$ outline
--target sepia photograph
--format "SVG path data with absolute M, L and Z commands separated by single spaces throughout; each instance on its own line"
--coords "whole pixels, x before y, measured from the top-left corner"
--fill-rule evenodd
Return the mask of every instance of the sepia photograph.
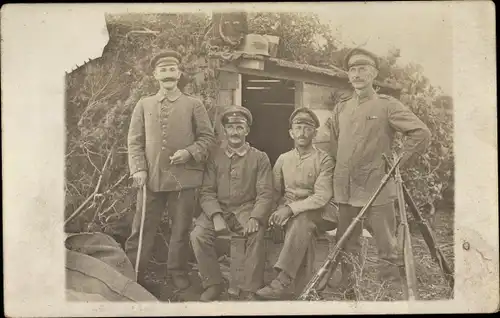
M 291 314 L 282 305 L 309 302 L 328 304 L 391 304 L 459 301 L 456 284 L 464 282 L 462 253 L 477 251 L 489 265 L 473 264 L 489 275 L 491 282 L 498 282 L 498 255 L 498 242 L 488 242 L 488 258 L 481 254 L 479 240 L 466 239 L 459 225 L 478 213 L 459 206 L 460 195 L 469 195 L 459 187 L 470 185 L 465 178 L 455 178 L 462 170 L 474 174 L 475 165 L 459 163 L 458 147 L 465 144 L 456 125 L 467 116 L 458 115 L 463 97 L 458 88 L 463 86 L 457 76 L 456 18 L 450 5 L 437 7 L 404 3 L 332 3 L 294 10 L 293 6 L 227 5 L 196 9 L 193 5 L 182 10 L 101 10 L 104 24 L 99 32 L 108 38 L 100 54 L 73 62 L 74 67 L 54 76 L 63 77 L 61 134 L 63 151 L 61 211 L 51 225 L 60 235 L 49 248 L 62 244 L 62 264 L 53 263 L 62 278 L 51 282 L 55 291 L 61 289 L 67 304 L 97 305 L 130 303 L 196 306 L 206 304 L 231 304 L 233 313 L 244 305 L 278 303 L 271 313 Z M 498 207 L 490 206 L 480 219 L 491 225 L 498 221 Z M 498 239 L 498 231 L 491 227 L 473 230 Z M 498 308 L 498 287 L 485 300 L 496 302 Z M 495 177 L 487 180 L 489 189 L 499 188 Z M 496 149 L 496 138 L 488 134 L 488 144 Z M 484 191 L 484 202 L 493 203 L 489 192 Z M 224 307 L 204 314 L 220 315 Z M 482 159 L 480 154 L 471 149 L 468 155 Z M 479 120 L 487 118 L 475 108 Z M 2 35 L 5 20 L 2 9 Z
M 377 48 L 376 38 L 367 31 L 365 43 L 350 43 L 318 14 L 287 12 L 230 12 L 163 14 L 126 14 L 105 16 L 110 39 L 101 58 L 86 63 L 66 76 L 66 232 L 68 296 L 87 298 L 81 294 L 97 294 L 108 300 L 154 298 L 161 301 L 270 300 L 314 299 L 343 301 L 354 300 L 387 301 L 413 298 L 428 300 L 453 298 L 454 155 L 453 150 L 453 99 L 450 92 L 451 68 L 443 64 L 442 83 L 433 83 L 418 62 L 400 62 L 403 52 L 395 43 L 380 55 L 368 50 L 369 44 Z M 114 284 L 123 285 L 129 280 L 136 282 L 132 296 L 110 287 Z M 389 171 L 404 152 L 404 156 L 390 175 Z M 452 30 L 443 22 L 444 35 Z M 118 272 L 112 276 L 104 274 L 111 270 Z

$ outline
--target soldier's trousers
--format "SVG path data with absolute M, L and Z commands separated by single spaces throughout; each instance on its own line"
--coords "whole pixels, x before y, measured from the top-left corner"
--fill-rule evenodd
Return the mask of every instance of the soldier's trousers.
M 285 226 L 285 237 L 282 248 L 277 261 L 274 267 L 284 272 L 294 280 L 296 288 L 309 280 L 313 273 L 313 268 L 315 257 L 315 253 L 317 234 L 317 228 L 325 222 L 321 216 L 321 209 L 303 212 L 289 220 Z
M 170 274 L 187 273 L 187 263 L 188 251 L 190 247 L 189 242 L 189 232 L 192 224 L 195 199 L 195 189 L 187 189 L 182 191 L 162 192 L 154 192 L 147 190 L 146 199 L 146 206 L 143 235 L 142 247 L 139 266 L 139 281 L 143 280 L 143 276 L 152 253 L 155 239 L 164 211 L 167 210 L 169 216 L 172 222 L 168 254 L 167 269 Z M 142 189 L 138 191 L 136 213 L 133 221 L 131 233 L 125 244 L 125 248 L 127 255 L 135 268 L 138 249 L 142 209 Z
M 197 260 L 199 272 L 201 277 L 203 289 L 210 286 L 223 283 L 223 280 L 216 252 L 215 245 L 216 233 L 215 233 L 212 220 L 202 213 L 197 220 L 195 228 L 191 233 L 191 242 L 195 256 Z M 264 285 L 265 257 L 265 242 L 264 240 L 265 228 L 261 225 L 258 231 L 247 236 L 245 247 L 244 262 L 244 280 L 242 286 L 238 286 L 242 291 L 255 292 Z M 243 225 L 239 224 L 234 216 L 229 221 L 226 213 L 224 217 L 231 231 L 240 234 L 243 229 Z
M 351 288 L 355 280 L 354 273 L 356 269 L 356 263 L 359 264 L 361 247 L 360 238 L 362 234 L 363 228 L 368 227 L 376 242 L 379 258 L 393 263 L 400 261 L 400 255 L 397 248 L 395 211 L 393 202 L 383 205 L 373 206 L 366 212 L 365 216 L 355 227 L 349 238 L 346 242 L 341 256 L 342 276 L 342 283 L 344 288 Z M 345 204 L 339 204 L 339 222 L 336 235 L 337 242 L 341 238 L 349 226 L 362 209 L 361 207 L 356 207 Z

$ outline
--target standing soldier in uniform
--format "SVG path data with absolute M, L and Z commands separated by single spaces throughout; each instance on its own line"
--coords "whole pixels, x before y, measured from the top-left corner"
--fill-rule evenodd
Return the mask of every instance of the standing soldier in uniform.
M 266 299 L 280 299 L 291 296 L 294 291 L 292 282 L 297 284 L 298 279 L 306 278 L 312 274 L 315 251 L 315 237 L 318 230 L 331 230 L 329 221 L 334 220 L 333 210 L 329 208 L 329 202 L 332 197 L 332 180 L 334 164 L 328 153 L 314 147 L 313 140 L 320 125 L 319 119 L 309 108 L 298 108 L 291 115 L 289 133 L 295 144 L 296 148 L 279 156 L 273 169 L 274 181 L 274 200 L 276 209 L 269 219 L 270 225 L 285 226 L 285 237 L 282 249 L 274 268 L 279 272 L 276 278 L 267 286 L 257 291 L 258 297 Z
M 265 263 L 265 247 L 264 236 L 272 206 L 272 170 L 269 158 L 265 153 L 250 146 L 245 140 L 252 122 L 252 115 L 246 108 L 239 106 L 233 106 L 224 111 L 221 116 L 227 141 L 227 146 L 216 150 L 207 165 L 203 185 L 200 192 L 200 202 L 203 212 L 196 221 L 196 226 L 191 235 L 191 240 L 205 291 L 201 296 L 201 301 L 208 301 L 217 299 L 223 291 L 223 281 L 215 249 L 214 243 L 217 232 L 228 230 L 247 237 L 245 252 L 244 283 L 240 287 L 243 292 L 243 298 L 249 300 L 254 299 L 254 293 L 263 286 Z
M 167 265 L 168 272 L 177 288 L 186 289 L 190 284 L 187 274 L 187 260 L 189 245 L 189 232 L 192 222 L 195 197 L 195 189 L 201 185 L 205 161 L 209 151 L 215 142 L 213 128 L 205 107 L 199 100 L 184 94 L 176 87 L 181 75 L 179 68 L 181 57 L 176 51 L 165 51 L 152 58 L 151 65 L 155 79 L 159 82 L 160 88 L 156 95 L 143 98 L 139 101 L 133 111 L 128 134 L 128 147 L 130 172 L 137 186 L 147 185 L 147 196 L 142 247 L 139 268 L 139 283 L 144 284 L 144 275 L 152 250 L 156 233 L 166 206 L 172 223 Z M 142 191 L 139 191 L 136 214 L 133 221 L 131 234 L 126 243 L 125 249 L 130 260 L 135 265 L 137 256 L 142 204 Z
M 339 103 L 333 112 L 331 127 L 332 156 L 335 160 L 334 183 L 334 199 L 339 205 L 339 223 L 337 231 L 337 239 L 339 239 L 379 185 L 386 171 L 386 167 L 383 154 L 390 156 L 394 134 L 399 131 L 407 136 L 403 150 L 405 154 L 400 164 L 404 164 L 413 153 L 424 151 L 429 143 L 431 134 L 426 125 L 397 99 L 376 93 L 372 84 L 378 73 L 378 58 L 369 51 L 357 48 L 349 52 L 344 61 L 350 82 L 355 89 L 352 97 Z M 380 193 L 367 213 L 367 221 L 374 235 L 379 253 L 379 258 L 386 260 L 388 264 L 401 264 L 402 260 L 401 255 L 397 249 L 395 234 L 396 227 L 394 201 L 396 197 L 394 181 L 390 180 Z M 359 239 L 362 232 L 362 224 L 358 224 L 345 246 L 345 254 L 341 257 L 342 277 L 339 290 L 346 294 L 347 298 L 352 299 L 356 297 L 353 286 L 354 280 L 353 273 L 354 269 L 352 261 L 357 261 L 361 245 Z

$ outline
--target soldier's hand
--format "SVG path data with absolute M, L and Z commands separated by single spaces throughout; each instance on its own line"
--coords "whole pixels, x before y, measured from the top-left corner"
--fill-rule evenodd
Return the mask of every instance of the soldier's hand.
M 272 213 L 269 218 L 268 221 L 269 226 L 273 226 L 275 222 L 275 213 L 276 211 Z
M 184 149 L 182 149 L 177 151 L 170 157 L 171 163 L 172 164 L 182 164 L 188 162 L 191 157 L 191 155 L 189 151 Z
M 147 171 L 139 171 L 135 173 L 132 176 L 134 183 L 135 186 L 140 187 L 141 187 L 146 183 L 148 175 Z
M 213 216 L 213 221 L 215 232 L 219 233 L 226 232 L 228 231 L 228 227 L 226 222 L 220 213 L 218 213 Z
M 292 210 L 287 206 L 283 206 L 285 207 L 282 207 L 277 210 L 271 215 L 270 222 L 271 225 L 275 225 L 284 226 L 288 220 L 293 214 Z
M 279 225 L 278 221 L 277 223 L 278 218 L 278 214 L 276 213 L 280 210 L 277 210 L 273 212 L 270 217 L 268 222 L 270 226 Z
M 244 230 L 244 235 L 246 235 L 257 232 L 259 229 L 259 222 L 254 218 L 250 218 L 246 224 Z

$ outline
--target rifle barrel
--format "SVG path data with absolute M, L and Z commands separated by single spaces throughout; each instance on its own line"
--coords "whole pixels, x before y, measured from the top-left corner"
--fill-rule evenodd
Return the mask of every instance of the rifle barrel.
M 423 218 L 420 211 L 411 195 L 410 195 L 409 191 L 403 181 L 402 188 L 405 200 L 409 207 L 413 217 L 417 221 L 418 227 L 421 233 L 433 259 L 438 265 L 443 273 L 444 276 L 450 285 L 451 288 L 454 288 L 454 281 L 453 272 L 450 266 L 448 261 L 436 243 L 434 236 L 427 222 Z M 384 158 L 389 168 L 393 166 L 390 161 L 384 154 Z
M 359 221 L 370 207 L 388 181 L 391 176 L 395 171 L 404 155 L 404 153 L 399 156 L 394 165 L 389 171 L 382 179 L 380 184 L 376 190 L 346 230 L 345 232 L 336 244 L 332 251 L 328 254 L 327 258 L 317 273 L 313 276 L 297 299 L 306 300 L 309 296 L 311 292 L 316 286 L 317 284 L 323 277 L 328 271 L 328 267 L 334 262 L 338 255 L 341 249 Z
M 413 254 L 409 229 L 407 217 L 404 196 L 402 188 L 402 180 L 400 172 L 399 167 L 396 168 L 395 176 L 397 188 L 397 193 L 400 217 L 400 221 L 403 227 L 403 233 L 399 233 L 404 237 L 403 251 L 404 261 L 405 266 L 406 286 L 406 294 L 409 300 L 414 300 L 418 297 L 417 282 L 415 270 Z

